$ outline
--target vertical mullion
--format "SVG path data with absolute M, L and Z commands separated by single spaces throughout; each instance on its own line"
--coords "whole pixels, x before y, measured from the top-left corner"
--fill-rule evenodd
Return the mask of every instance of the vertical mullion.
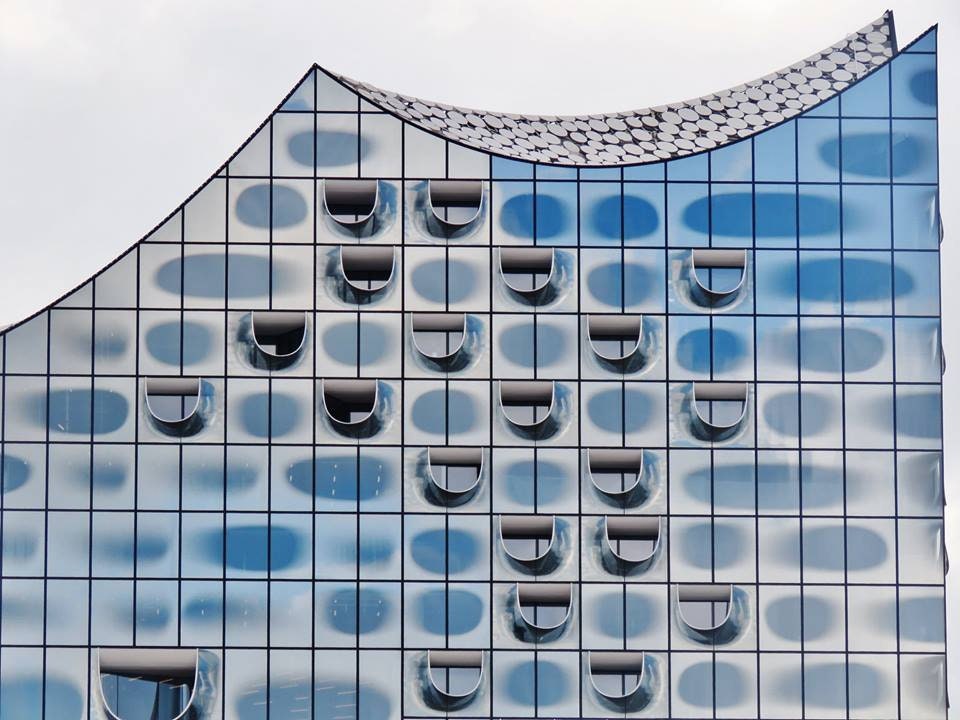
M 753 391 L 754 395 L 753 410 L 754 415 L 753 422 L 754 429 L 753 444 L 754 465 L 753 469 L 754 479 L 754 559 L 755 605 L 759 608 L 760 598 L 760 545 L 759 470 L 760 466 L 759 457 L 758 386 L 758 364 L 757 349 L 758 345 L 757 320 L 759 312 L 757 290 L 757 230 L 756 153 L 755 142 L 752 137 L 749 141 L 750 150 L 752 227 L 752 252 L 749 265 L 753 270 L 752 296 L 753 300 L 753 315 L 751 319 L 753 344 Z M 756 717 L 762 717 L 761 686 L 761 661 L 759 632 L 757 638 L 755 663 L 756 673 Z
M 489 415 L 488 424 L 489 461 L 485 463 L 487 471 L 489 523 L 488 530 L 491 541 L 495 536 L 493 504 L 494 494 L 492 485 L 493 467 L 495 458 L 494 439 L 494 409 L 496 406 L 494 396 L 496 382 L 493 378 L 493 352 L 491 347 L 488 358 L 487 375 Z M 489 155 L 487 164 L 490 181 L 490 193 L 488 227 L 488 327 L 491 335 L 493 331 L 494 309 L 494 257 L 493 212 L 495 191 L 496 187 L 493 156 Z M 490 703 L 488 712 L 492 715 L 495 686 L 494 679 L 495 655 L 493 651 L 494 644 L 493 639 L 494 622 L 491 615 L 489 623 L 488 642 L 490 650 L 488 679 L 490 690 Z M 494 605 L 494 552 L 489 552 L 488 581 L 489 585 L 488 601 L 491 612 Z
M 843 479 L 842 487 L 843 495 L 843 579 L 844 601 L 844 661 L 845 683 L 845 701 L 846 717 L 850 716 L 850 693 L 851 687 L 849 666 L 850 662 L 849 641 L 849 599 L 848 544 L 847 469 L 846 398 L 847 384 L 845 354 L 845 315 L 846 311 L 845 278 L 844 201 L 843 124 L 843 94 L 837 96 L 838 108 L 837 128 L 838 132 L 838 187 L 840 210 L 839 216 L 840 264 L 840 327 L 841 331 L 840 354 L 840 378 L 842 390 L 840 397 L 841 407 L 841 455 Z
M 670 222 L 664 222 L 664 246 L 663 253 L 664 293 L 663 297 L 665 317 L 664 326 L 664 347 L 668 349 L 663 353 L 665 366 L 665 429 L 665 446 L 666 522 L 666 528 L 668 543 L 671 536 L 671 485 L 670 468 L 672 460 L 671 455 L 671 438 L 670 389 L 671 383 L 670 364 L 670 299 L 669 295 L 670 281 Z M 665 672 L 667 692 L 667 717 L 672 716 L 673 700 L 672 664 L 673 654 L 672 631 L 667 631 L 667 667 Z M 672 628 L 671 615 L 673 614 L 672 555 L 669 549 L 666 553 L 667 575 L 667 626 Z M 667 162 L 661 164 L 662 172 L 664 218 L 669 218 L 669 183 L 667 177 Z
M 403 461 L 404 452 L 406 448 L 405 422 L 400 422 L 400 456 L 401 460 L 400 475 L 400 543 L 401 547 L 400 558 L 400 648 L 400 663 L 403 668 L 406 643 L 406 621 L 405 584 L 405 553 L 401 550 L 406 547 L 405 504 L 406 497 L 405 480 L 407 469 Z M 400 172 L 400 197 L 405 197 L 406 183 L 405 130 L 401 123 Z M 401 235 L 401 243 L 399 249 L 401 268 L 406 268 L 405 246 L 406 228 L 406 203 L 399 203 Z M 406 301 L 406 282 L 400 282 L 401 310 L 400 319 L 401 335 L 407 326 Z M 406 352 L 401 350 L 400 354 L 401 372 L 400 389 L 402 406 L 406 398 Z M 405 707 L 406 686 L 401 676 L 400 689 L 400 708 Z M 409 330 L 412 332 L 412 323 Z
M 45 471 L 44 512 L 43 529 L 44 533 L 43 590 L 43 599 L 41 612 L 42 624 L 42 638 L 43 646 L 41 652 L 42 659 L 41 704 L 41 717 L 45 716 L 47 679 L 47 650 L 48 588 L 49 536 L 50 474 L 49 470 L 50 450 L 50 424 L 51 356 L 50 352 L 51 336 L 52 313 L 49 309 L 46 313 L 46 394 L 45 401 L 46 405 L 45 422 Z M 90 462 L 92 465 L 92 443 L 89 447 L 90 457 Z
M 267 690 L 266 697 L 269 708 L 273 687 L 271 679 L 272 655 L 273 650 L 271 645 L 272 629 L 272 596 L 273 592 L 272 573 L 272 529 L 273 525 L 272 504 L 272 445 L 273 441 L 272 430 L 272 395 L 273 391 L 272 370 L 268 370 L 266 379 L 267 393 L 266 426 L 267 441 L 266 446 L 267 503 L 266 508 L 267 525 L 266 542 L 266 683 Z M 274 150 L 273 117 L 269 122 L 269 184 L 270 192 L 268 240 L 269 257 L 268 262 L 269 291 L 268 298 L 268 308 L 272 310 L 273 304 L 274 247 L 273 242 L 273 204 L 274 182 Z
M 804 533 L 803 471 L 804 463 L 803 453 L 802 372 L 802 359 L 803 353 L 801 327 L 801 261 L 800 204 L 799 145 L 799 120 L 795 120 L 793 125 L 794 133 L 794 180 L 796 197 L 795 208 L 795 219 L 797 227 L 796 270 L 796 329 L 797 347 L 796 368 L 798 445 L 797 449 L 798 471 L 798 539 L 799 549 L 800 665 L 801 717 L 806 718 L 806 681 L 805 677 L 806 661 L 805 632 L 804 620 L 805 612 Z
M 318 195 L 318 180 L 316 167 L 318 118 L 317 110 L 318 80 L 317 65 L 313 66 L 313 88 L 312 119 L 313 128 L 312 145 L 312 175 L 313 225 L 311 229 L 313 245 L 313 263 L 311 313 L 313 335 L 311 352 L 312 366 L 311 391 L 311 407 L 316 408 L 316 394 L 317 358 L 316 348 L 317 288 L 318 282 L 317 263 L 318 241 L 317 233 Z M 311 717 L 315 717 L 316 679 L 316 585 L 317 571 L 316 554 L 316 435 L 318 414 L 315 410 L 311 415 L 312 427 L 310 455 L 311 479 L 311 563 L 310 606 L 312 610 L 310 622 L 310 667 L 311 687 L 309 704 Z
M 886 88 L 887 94 L 888 150 L 888 174 L 889 186 L 888 201 L 889 205 L 891 277 L 891 307 L 890 311 L 891 349 L 892 442 L 893 473 L 894 531 L 895 612 L 896 688 L 897 719 L 902 717 L 901 679 L 900 604 L 900 549 L 898 445 L 897 430 L 897 366 L 895 270 L 896 271 L 893 164 L 893 115 L 892 68 L 888 66 Z
M 226 687 L 228 665 L 227 660 L 227 619 L 228 592 L 226 569 L 227 547 L 227 511 L 228 495 L 227 491 L 228 435 L 228 428 L 225 427 L 222 442 L 222 462 L 221 529 L 222 527 L 220 576 L 221 586 L 221 622 L 222 663 L 221 675 L 222 681 Z M 230 192 L 231 166 L 228 162 L 224 169 L 225 179 L 225 202 L 224 209 L 225 223 L 224 246 L 224 304 L 223 317 L 224 339 L 223 372 L 223 408 L 224 418 L 228 417 L 229 392 L 231 387 L 228 375 L 229 342 L 230 254 Z M 179 503 L 182 517 L 183 493 L 182 470 L 182 461 L 179 469 L 181 478 Z M 182 559 L 183 547 L 182 519 L 180 522 L 180 555 Z M 226 703 L 221 703 L 221 719 L 226 720 Z

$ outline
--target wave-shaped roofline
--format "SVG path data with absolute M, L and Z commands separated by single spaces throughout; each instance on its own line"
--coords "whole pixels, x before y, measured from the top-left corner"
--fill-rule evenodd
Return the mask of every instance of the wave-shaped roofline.
M 731 88 L 689 100 L 635 110 L 575 116 L 517 114 L 479 110 L 424 100 L 392 92 L 324 70 L 327 74 L 375 106 L 430 133 L 477 150 L 518 160 L 553 165 L 580 167 L 614 167 L 661 162 L 717 148 L 754 135 L 813 108 L 885 65 L 897 52 L 892 10 L 886 12 L 879 18 L 827 48 L 785 68 Z
M 129 247 L 96 272 L 36 311 L 16 322 L 0 328 L 0 338 L 57 306 L 118 263 L 147 240 L 177 214 L 213 180 L 224 172 L 229 165 L 288 102 L 314 73 L 321 72 L 350 91 L 354 89 L 342 77 L 315 62 L 297 81 L 275 107 L 226 160 L 213 171 L 205 180 L 176 207 Z M 836 96 L 865 79 L 875 71 L 909 49 L 938 27 L 934 23 L 901 49 L 897 47 L 893 12 L 888 10 L 876 22 L 883 22 L 889 28 L 888 35 L 891 46 L 891 52 L 884 61 L 846 86 L 798 114 L 806 113 Z M 659 158 L 655 161 L 622 163 L 613 165 L 578 165 L 573 167 L 587 168 L 592 167 L 624 167 L 667 162 L 674 158 Z M 541 160 L 516 158 L 490 150 L 482 150 L 489 154 L 537 164 L 564 165 L 561 163 L 545 163 Z M 476 149 L 461 140 L 447 137 L 432 129 L 426 129 L 429 133 L 459 145 Z M 779 122 L 763 128 L 748 136 L 753 137 L 792 119 L 786 118 Z M 387 107 L 383 107 L 384 112 L 404 120 L 399 114 Z M 687 157 L 717 148 L 705 148 L 680 157 Z M 735 138 L 729 144 L 748 138 Z

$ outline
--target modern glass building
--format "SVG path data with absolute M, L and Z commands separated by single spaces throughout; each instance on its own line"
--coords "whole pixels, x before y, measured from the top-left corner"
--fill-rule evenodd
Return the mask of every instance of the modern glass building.
M 530 117 L 460 109 L 385 92 L 314 67 L 235 155 L 151 233 L 91 280 L 2 335 L 2 514 L 0 716 L 4 719 L 202 720 L 493 718 L 944 718 L 946 714 L 936 67 L 935 29 L 899 50 L 889 14 L 823 51 L 776 74 L 707 97 L 652 109 L 581 117 Z

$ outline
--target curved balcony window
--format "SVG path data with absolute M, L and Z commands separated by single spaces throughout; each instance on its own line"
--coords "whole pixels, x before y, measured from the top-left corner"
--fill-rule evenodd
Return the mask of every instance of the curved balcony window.
M 322 384 L 322 397 L 325 413 L 332 426 L 340 433 L 349 437 L 370 437 L 380 429 L 381 421 L 377 413 L 379 397 L 379 385 L 376 380 L 360 379 L 323 379 Z
M 588 338 L 591 349 L 601 365 L 610 370 L 621 373 L 634 372 L 644 367 L 647 363 L 646 353 L 643 347 L 643 315 L 591 315 L 588 319 Z
M 553 381 L 528 381 L 500 381 L 499 388 L 500 405 L 505 419 L 517 434 L 528 439 L 539 440 L 549 438 L 558 431 L 560 425 L 556 400 L 556 388 Z
M 354 246 L 340 246 L 340 270 L 344 286 L 341 295 L 345 300 L 361 303 L 370 301 L 384 292 L 391 283 L 395 272 L 396 254 L 393 246 L 373 245 L 358 245 Z
M 604 520 L 604 536 L 601 553 L 604 568 L 610 573 L 625 576 L 643 573 L 653 565 L 660 549 L 661 543 L 662 524 L 659 517 L 630 515 L 626 516 L 607 516 Z
M 111 720 L 194 720 L 202 715 L 197 701 L 199 684 L 199 651 L 194 649 L 105 648 L 97 650 L 97 668 L 100 694 L 106 716 Z
M 723 249 L 701 248 L 692 250 L 690 261 L 690 289 L 691 299 L 697 304 L 706 308 L 717 309 L 729 306 L 737 300 L 745 283 L 747 260 L 747 249 Z
M 200 377 L 151 377 L 145 379 L 144 388 L 146 409 L 155 427 L 162 433 L 177 437 L 185 437 L 197 434 L 204 427 L 204 419 L 202 410 L 203 402 L 203 383 Z
M 254 346 L 250 355 L 251 364 L 260 369 L 271 370 L 283 369 L 291 366 L 302 356 L 306 343 L 307 316 L 305 312 L 261 311 L 253 311 L 250 318 L 250 328 Z
M 681 626 L 689 637 L 697 642 L 705 644 L 725 644 L 735 639 L 743 629 L 747 618 L 746 596 L 732 585 L 722 584 L 689 584 L 678 586 L 676 592 L 678 617 Z
M 631 712 L 640 710 L 647 706 L 654 695 L 655 674 L 645 668 L 649 662 L 643 651 L 589 651 L 588 656 L 588 670 L 592 689 L 603 706 L 616 712 Z
M 499 253 L 499 262 L 502 281 L 509 294 L 516 300 L 527 305 L 546 305 L 558 297 L 560 289 L 560 280 L 556 252 L 553 248 L 531 247 L 501 247 Z
M 711 442 L 721 442 L 734 437 L 745 425 L 748 406 L 748 383 L 724 382 L 694 382 L 690 401 L 692 412 L 692 433 L 699 439 Z
M 428 497 L 437 504 L 452 507 L 462 505 L 470 501 L 478 492 L 483 472 L 483 449 L 478 448 L 432 447 L 427 449 L 426 474 L 428 482 L 426 492 Z
M 428 228 L 433 235 L 449 239 L 460 236 L 468 232 L 480 217 L 483 203 L 483 182 L 478 180 L 441 180 L 433 179 L 428 182 L 427 192 L 430 215 L 428 219 Z
M 499 518 L 500 544 L 505 556 L 513 567 L 525 573 L 543 574 L 551 572 L 559 566 L 562 559 L 556 518 L 549 516 L 528 515 L 520 516 L 503 516 Z
M 378 180 L 354 179 L 325 179 L 323 183 L 323 199 L 325 213 L 337 226 L 355 237 L 368 237 L 376 232 L 376 214 L 380 197 L 380 189 Z
M 426 666 L 425 701 L 434 708 L 443 711 L 454 711 L 465 707 L 471 703 L 479 692 L 483 678 L 483 652 L 479 650 L 427 650 Z
M 573 586 L 569 583 L 517 583 L 515 591 L 516 615 L 516 629 L 518 637 L 529 642 L 546 642 L 559 638 L 563 633 L 572 615 L 573 595 Z
M 606 449 L 594 448 L 588 450 L 587 461 L 590 480 L 596 491 L 608 504 L 623 508 L 639 506 L 646 502 L 652 493 L 645 471 L 644 451 L 639 449 Z
M 464 369 L 472 359 L 467 346 L 468 326 L 467 315 L 460 313 L 414 313 L 411 317 L 411 332 L 413 344 L 421 360 L 432 369 L 446 372 Z

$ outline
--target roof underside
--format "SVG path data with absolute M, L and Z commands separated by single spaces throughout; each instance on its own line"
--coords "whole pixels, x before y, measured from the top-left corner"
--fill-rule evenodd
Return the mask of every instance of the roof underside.
M 729 89 L 684 102 L 623 112 L 582 116 L 534 116 L 481 111 L 432 102 L 387 91 L 339 75 L 338 79 L 370 102 L 430 132 L 482 151 L 533 162 L 579 166 L 611 166 L 663 161 L 714 148 L 748 137 L 825 101 L 888 61 L 896 52 L 892 13 L 888 13 L 829 47 L 782 70 Z

